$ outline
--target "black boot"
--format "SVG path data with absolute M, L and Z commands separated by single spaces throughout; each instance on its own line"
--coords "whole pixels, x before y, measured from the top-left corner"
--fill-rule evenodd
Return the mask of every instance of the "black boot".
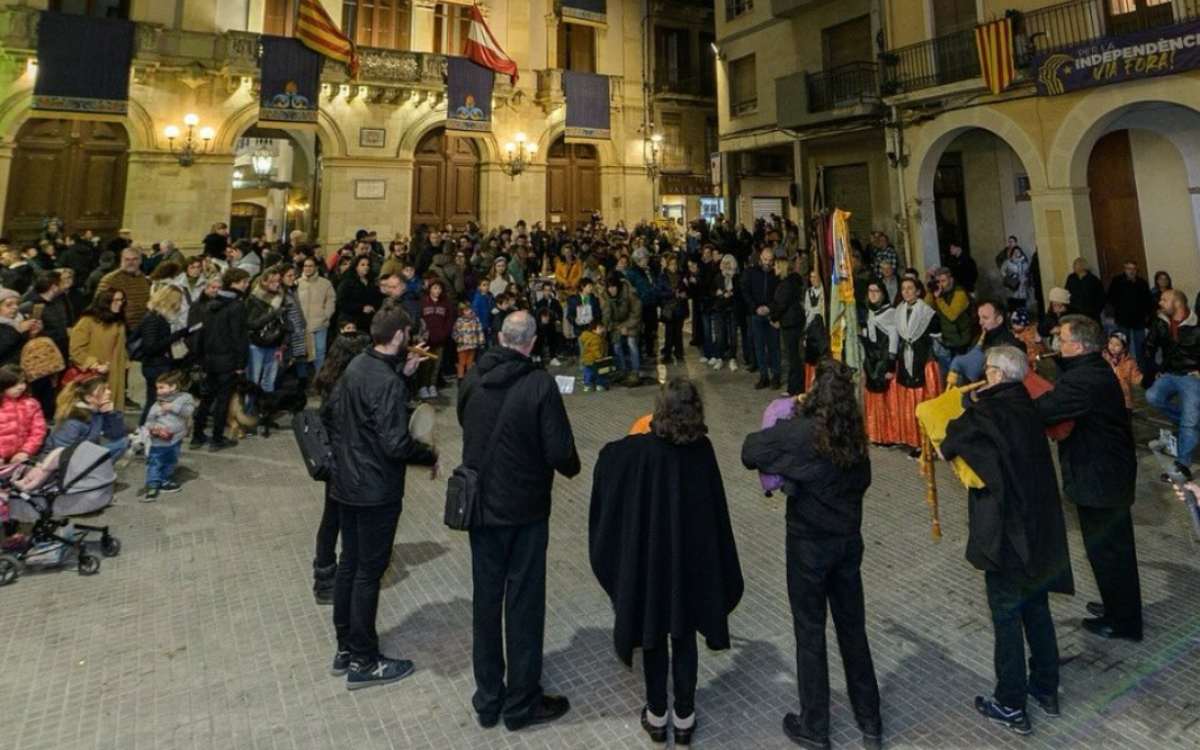
M 318 605 L 331 605 L 333 601 L 335 575 L 337 567 L 336 563 L 325 567 L 319 566 L 314 563 L 313 568 L 313 591 L 315 600 Z

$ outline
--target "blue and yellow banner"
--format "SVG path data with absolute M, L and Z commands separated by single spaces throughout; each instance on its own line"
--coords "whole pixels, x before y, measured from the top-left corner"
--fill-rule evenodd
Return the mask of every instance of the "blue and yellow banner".
M 1200 68 L 1200 19 L 1172 26 L 1101 39 L 1034 57 L 1033 68 L 1036 73 L 1038 95 L 1053 96 L 1093 87 L 1172 74 Z
M 562 72 L 564 94 L 566 101 L 566 112 L 565 135 L 567 143 L 609 140 L 610 136 L 610 82 L 608 76 L 567 70 Z
M 315 126 L 318 116 L 320 78 L 324 57 L 294 38 L 270 36 L 262 36 L 260 111 L 259 122 Z
M 447 62 L 447 116 L 446 127 L 447 131 L 486 132 L 491 131 L 492 117 L 491 104 L 495 73 L 465 57 L 448 57 Z

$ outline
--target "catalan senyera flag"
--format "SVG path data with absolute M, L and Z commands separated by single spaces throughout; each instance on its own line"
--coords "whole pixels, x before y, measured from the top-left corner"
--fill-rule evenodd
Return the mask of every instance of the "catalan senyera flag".
M 1006 17 L 975 27 L 976 42 L 982 76 L 989 90 L 997 95 L 1006 90 L 1014 80 L 1016 73 L 1014 54 L 1014 42 L 1012 18 Z
M 356 78 L 358 71 L 358 56 L 353 42 L 339 29 L 318 0 L 300 0 L 295 35 L 305 46 L 333 60 L 344 63 L 347 67 L 352 78 Z
M 862 345 L 858 335 L 859 330 L 850 243 L 849 221 L 852 214 L 841 209 L 833 209 L 830 226 L 834 250 L 833 264 L 831 276 L 831 292 L 829 296 L 829 326 L 831 355 L 855 370 L 861 369 L 863 359 Z
M 480 66 L 490 69 L 498 73 L 509 75 L 513 85 L 518 81 L 518 65 L 501 48 L 486 23 L 478 6 L 474 4 L 470 10 L 470 26 L 463 52 L 465 56 Z

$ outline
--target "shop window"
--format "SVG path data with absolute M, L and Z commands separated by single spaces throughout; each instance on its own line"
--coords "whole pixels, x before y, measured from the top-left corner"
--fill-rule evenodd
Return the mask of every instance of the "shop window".
M 729 66 L 729 91 L 731 116 L 735 117 L 755 111 L 757 107 L 756 61 L 754 53 L 732 61 Z
M 558 53 L 557 67 L 561 69 L 592 73 L 596 72 L 596 63 L 595 42 L 596 30 L 592 26 L 562 22 L 558 24 L 557 38 L 558 44 L 557 55 Z
M 66 14 L 84 15 L 103 18 L 128 19 L 130 0 L 51 0 L 48 9 Z
M 342 13 L 342 29 L 352 30 L 351 37 L 358 46 L 406 50 L 410 48 L 411 8 L 409 0 L 343 0 Z

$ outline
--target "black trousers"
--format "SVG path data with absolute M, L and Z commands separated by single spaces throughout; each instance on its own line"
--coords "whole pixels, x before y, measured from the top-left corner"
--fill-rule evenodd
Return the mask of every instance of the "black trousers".
M 376 619 L 381 580 L 389 564 L 401 509 L 400 503 L 366 507 L 338 504 L 342 541 L 342 550 L 335 579 L 333 619 L 339 651 L 349 651 L 353 661 L 373 662 L 380 656 Z
M 681 361 L 685 358 L 684 350 L 683 333 L 684 319 L 680 319 L 664 321 L 664 342 L 661 354 L 664 358 L 669 359 L 673 358 Z
M 691 320 L 692 328 L 690 341 L 690 345 L 696 347 L 702 347 L 704 343 L 704 313 L 700 299 L 693 299 L 690 301 L 691 309 Z
M 38 402 L 47 425 L 55 418 L 56 398 L 55 376 L 47 376 L 33 381 L 28 384 L 29 394 Z
M 985 577 L 986 589 L 994 630 L 994 666 L 997 680 L 994 696 L 996 701 L 1009 708 L 1025 710 L 1028 690 L 1032 690 L 1043 696 L 1056 694 L 1059 686 L 1059 654 L 1046 586 L 1032 583 L 1017 575 L 999 572 L 986 572 Z M 1028 677 L 1026 671 L 1025 648 L 1028 641 L 1030 655 Z
M 642 309 L 642 330 L 640 343 L 644 361 L 652 361 L 657 353 L 658 327 L 658 310 L 656 306 L 643 304 Z
M 549 534 L 548 520 L 522 526 L 476 528 L 469 532 L 472 557 L 473 601 L 473 661 L 476 689 L 472 702 L 477 713 L 488 716 L 502 715 L 511 719 L 526 719 L 542 699 L 541 679 L 545 622 L 546 556 Z
M 674 712 L 677 717 L 685 718 L 693 714 L 698 671 L 698 653 L 695 632 L 681 638 L 670 637 L 670 654 L 666 641 L 658 647 L 643 650 L 643 667 L 646 689 L 646 702 L 651 712 L 658 716 L 665 715 L 668 705 L 667 679 L 670 672 L 674 677 Z
M 1140 583 L 1132 518 L 1130 508 L 1103 508 L 1076 506 L 1086 551 L 1106 612 L 1106 619 L 1117 628 L 1126 629 L 1141 634 L 1143 625 Z
M 804 349 L 805 331 L 802 327 L 781 328 L 781 340 L 788 374 L 787 381 L 787 393 L 793 396 L 805 393 L 805 372 Z
M 229 407 L 237 377 L 236 373 L 206 373 L 204 395 L 197 408 L 194 417 L 194 435 L 203 435 L 208 418 L 212 415 L 213 425 L 212 435 L 215 440 L 224 438 Z
M 881 724 L 880 696 L 865 629 L 864 592 L 860 570 L 863 554 L 862 536 L 821 540 L 807 539 L 788 534 L 786 544 L 787 585 L 795 632 L 798 691 L 803 729 L 810 736 L 824 739 L 829 735 L 829 687 L 826 639 L 826 607 L 832 613 L 849 696 L 859 728 L 872 729 Z
M 336 550 L 340 527 L 340 504 L 332 499 L 326 486 L 323 510 L 315 541 L 314 567 L 325 568 L 337 563 Z

